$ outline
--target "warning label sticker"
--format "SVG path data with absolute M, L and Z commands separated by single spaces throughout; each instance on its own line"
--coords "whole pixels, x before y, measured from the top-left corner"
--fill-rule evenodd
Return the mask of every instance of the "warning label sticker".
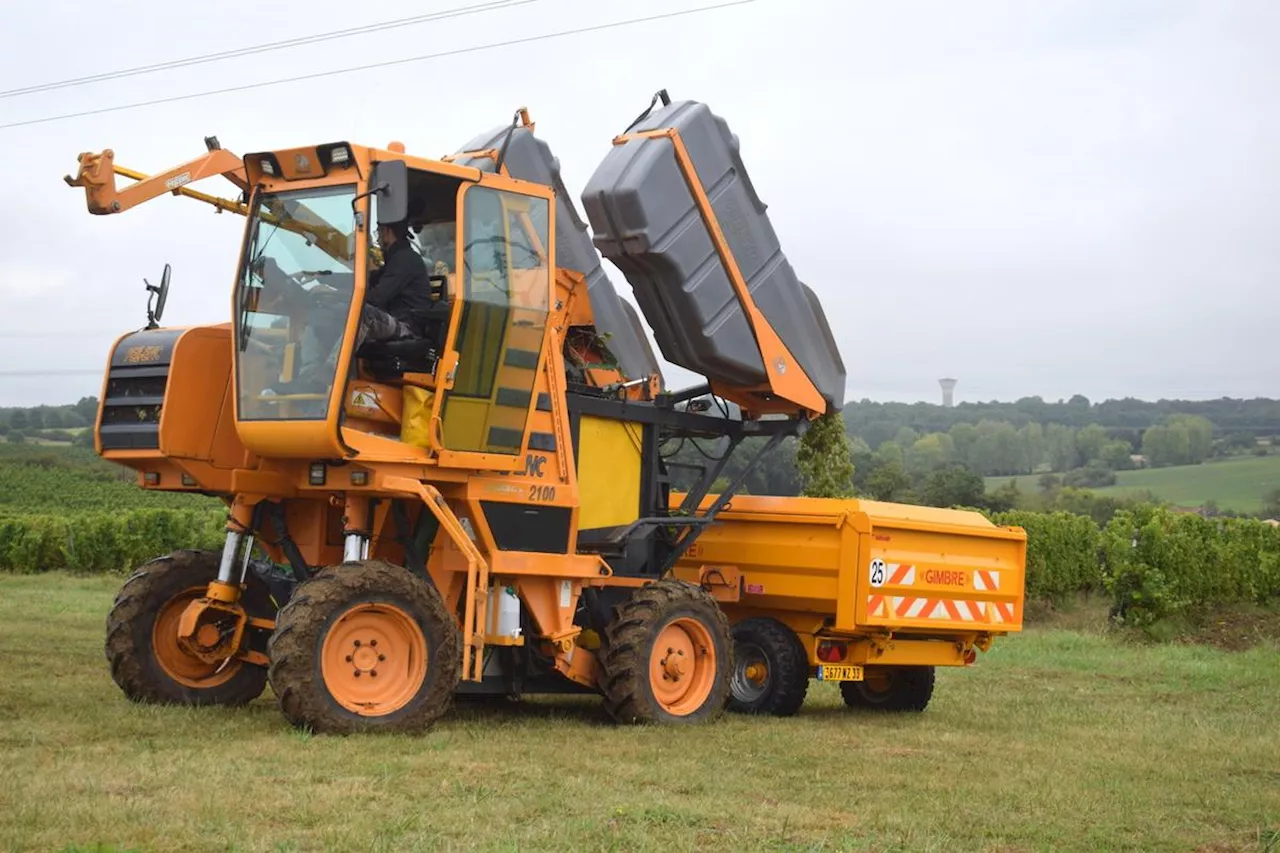
M 375 393 L 368 389 L 355 389 L 351 395 L 351 403 L 352 407 L 365 409 L 376 410 L 378 407 L 378 399 Z

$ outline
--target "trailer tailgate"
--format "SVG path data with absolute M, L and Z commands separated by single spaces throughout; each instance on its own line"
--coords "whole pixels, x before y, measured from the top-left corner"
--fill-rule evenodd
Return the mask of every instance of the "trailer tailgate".
M 838 624 L 842 629 L 874 628 L 923 633 L 942 631 L 1008 632 L 1021 630 L 1026 542 L 1023 530 L 998 527 L 978 513 L 859 501 L 859 508 L 870 521 L 870 533 L 866 534 L 855 565 L 843 564 L 841 588 L 855 587 L 854 625 Z

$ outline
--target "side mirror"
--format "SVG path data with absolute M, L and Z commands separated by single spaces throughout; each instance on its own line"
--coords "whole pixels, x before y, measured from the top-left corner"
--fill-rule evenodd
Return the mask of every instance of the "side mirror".
M 171 276 L 171 265 L 166 262 L 162 275 L 161 283 L 157 286 L 151 284 L 144 278 L 144 283 L 149 292 L 147 312 L 148 316 L 148 322 L 147 329 L 157 329 L 165 307 Z
M 169 296 L 169 276 L 173 271 L 168 264 L 164 264 L 164 273 L 160 274 L 159 288 L 146 279 L 142 279 L 142 283 L 146 284 L 148 293 L 147 300 L 147 329 L 160 329 L 160 316 L 164 314 L 164 305 Z
M 407 218 L 409 203 L 407 166 L 403 160 L 390 160 L 376 163 L 373 171 L 372 186 L 376 194 L 376 205 L 377 223 L 382 224 L 401 221 Z

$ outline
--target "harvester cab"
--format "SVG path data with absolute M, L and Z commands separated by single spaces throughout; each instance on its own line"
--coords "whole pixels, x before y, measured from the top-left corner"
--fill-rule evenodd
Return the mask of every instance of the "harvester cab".
M 739 156 L 737 139 L 703 103 L 669 101 L 664 91 L 612 145 L 584 191 L 584 222 L 526 111 L 439 160 L 341 141 L 234 157 L 210 137 L 206 156 L 152 177 L 115 166 L 112 153 L 82 154 L 77 177 L 93 214 L 115 213 L 167 193 L 186 196 L 247 219 L 228 323 L 183 329 L 149 328 L 117 340 L 107 369 L 96 433 L 99 453 L 137 469 L 142 487 L 216 494 L 228 507 L 227 536 L 221 552 L 184 551 L 148 563 L 123 589 L 109 622 L 108 653 L 120 688 L 138 700 L 235 703 L 256 697 L 268 679 L 290 721 L 324 731 L 420 728 L 443 713 L 455 692 L 602 692 L 616 719 L 690 723 L 718 715 L 737 680 L 728 603 L 765 590 L 728 564 L 680 580 L 699 559 L 698 543 L 762 459 L 844 398 L 844 367 L 819 302 L 788 264 Z M 410 242 L 430 282 L 390 334 L 376 333 L 366 297 L 396 247 L 376 238 L 384 225 Z M 624 273 L 665 357 L 707 378 L 704 385 L 669 391 L 634 310 L 619 298 L 600 261 L 601 253 Z M 705 438 L 720 444 L 683 493 L 673 488 L 671 446 Z M 794 646 L 812 657 L 830 616 L 796 621 Z M 236 200 L 207 195 L 187 185 L 220 174 L 242 191 Z M 737 448 L 754 445 L 726 488 L 710 493 Z M 970 630 L 951 655 L 931 658 L 959 664 L 981 634 Z M 850 508 L 835 508 L 836 517 L 860 529 Z M 118 191 L 116 174 L 136 182 Z

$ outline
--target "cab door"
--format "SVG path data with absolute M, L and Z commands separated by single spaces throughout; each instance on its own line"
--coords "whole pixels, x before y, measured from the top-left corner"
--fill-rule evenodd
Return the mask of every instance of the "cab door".
M 546 355 L 544 346 L 552 282 L 551 206 L 548 198 L 474 184 L 465 186 L 459 196 L 458 268 L 460 309 L 455 311 L 442 362 L 444 389 L 433 402 L 433 441 L 441 466 L 501 471 L 517 470 L 524 461 L 541 372 Z

